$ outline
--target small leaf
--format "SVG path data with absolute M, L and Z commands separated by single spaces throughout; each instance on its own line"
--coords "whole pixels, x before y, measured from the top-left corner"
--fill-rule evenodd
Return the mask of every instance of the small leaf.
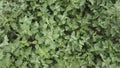
M 4 39 L 3 43 L 0 44 L 0 47 L 7 45 L 8 45 L 8 40 L 9 42 L 7 35 L 4 37 Z
M 93 0 L 89 0 L 92 5 L 93 5 L 95 1 Z

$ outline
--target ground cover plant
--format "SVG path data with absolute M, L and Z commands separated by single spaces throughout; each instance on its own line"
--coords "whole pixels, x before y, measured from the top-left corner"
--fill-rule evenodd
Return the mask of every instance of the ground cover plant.
M 0 0 L 0 68 L 119 68 L 120 66 L 120 0 Z

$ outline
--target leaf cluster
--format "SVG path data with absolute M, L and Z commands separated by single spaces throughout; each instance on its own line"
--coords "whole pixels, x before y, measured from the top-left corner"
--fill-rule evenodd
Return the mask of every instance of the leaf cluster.
M 0 0 L 0 68 L 119 68 L 120 66 L 120 12 L 120 0 Z

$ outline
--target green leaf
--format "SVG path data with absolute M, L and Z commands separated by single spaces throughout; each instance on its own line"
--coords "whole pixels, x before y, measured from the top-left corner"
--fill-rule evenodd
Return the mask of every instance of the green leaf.
M 8 35 L 4 36 L 4 40 L 0 45 L 0 47 L 5 46 L 9 44 L 8 42 L 9 40 L 7 36 Z

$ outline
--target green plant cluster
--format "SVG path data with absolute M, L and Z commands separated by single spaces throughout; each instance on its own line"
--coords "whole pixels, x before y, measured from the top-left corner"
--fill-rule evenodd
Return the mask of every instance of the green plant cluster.
M 120 66 L 120 0 L 0 0 L 0 68 L 119 68 Z

